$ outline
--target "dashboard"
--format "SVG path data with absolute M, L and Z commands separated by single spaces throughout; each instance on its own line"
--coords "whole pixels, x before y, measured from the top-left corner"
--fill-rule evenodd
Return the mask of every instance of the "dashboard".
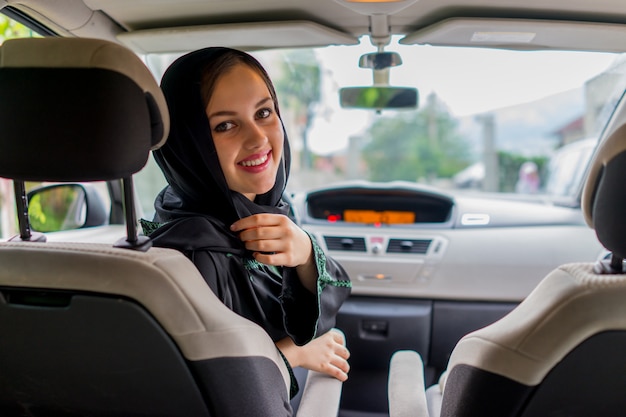
M 595 260 L 603 252 L 594 232 L 585 225 L 580 208 L 562 207 L 540 199 L 522 199 L 518 196 L 455 194 L 408 182 L 379 183 L 359 181 L 339 184 L 293 195 L 292 200 L 303 228 L 311 233 L 328 254 L 341 263 L 353 280 L 353 294 L 414 298 L 520 302 L 548 272 L 563 263 Z

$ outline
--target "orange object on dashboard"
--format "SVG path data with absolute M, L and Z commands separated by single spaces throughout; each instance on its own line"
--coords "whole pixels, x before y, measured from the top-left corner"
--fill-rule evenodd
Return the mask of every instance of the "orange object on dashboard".
M 344 210 L 343 222 L 373 224 L 377 223 L 384 224 L 410 224 L 415 222 L 415 213 L 406 211 L 385 211 L 363 210 Z

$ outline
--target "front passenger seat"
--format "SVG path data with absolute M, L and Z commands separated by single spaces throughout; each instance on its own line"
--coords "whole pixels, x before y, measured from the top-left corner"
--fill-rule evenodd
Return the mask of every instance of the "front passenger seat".
M 232 312 L 217 299 L 194 266 L 184 255 L 172 249 L 152 248 L 148 238 L 138 235 L 133 203 L 132 175 L 145 166 L 150 150 L 161 146 L 168 134 L 168 113 L 164 98 L 154 78 L 136 55 L 115 43 L 96 39 L 49 38 L 8 40 L 0 48 L 0 176 L 14 180 L 20 221 L 20 235 L 0 245 L 0 416 L 238 416 L 292 416 L 289 402 L 290 374 L 280 353 L 262 328 Z M 81 243 L 45 243 L 45 236 L 31 232 L 28 221 L 24 181 L 70 182 L 123 179 L 128 234 L 114 245 Z M 312 372 L 304 389 L 300 415 L 337 416 L 341 382 Z
M 390 417 L 418 416 L 475 417 L 545 417 L 549 416 L 594 417 L 623 415 L 626 408 L 626 359 L 626 276 L 623 266 L 626 255 L 626 124 L 616 129 L 603 140 L 592 160 L 591 168 L 583 190 L 582 207 L 587 224 L 595 230 L 599 240 L 611 253 L 610 259 L 591 263 L 573 263 L 560 266 L 545 277 L 521 304 L 506 316 L 493 324 L 469 334 L 460 340 L 453 351 L 446 371 L 438 384 L 425 391 L 420 359 L 416 353 L 408 351 L 396 352 L 391 363 L 390 391 L 399 385 L 405 388 L 404 395 L 390 397 Z

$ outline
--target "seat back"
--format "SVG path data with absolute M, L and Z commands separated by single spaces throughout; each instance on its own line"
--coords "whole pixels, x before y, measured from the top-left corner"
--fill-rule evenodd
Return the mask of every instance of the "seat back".
M 274 343 L 260 327 L 228 310 L 215 296 L 192 263 L 176 250 L 150 247 L 149 239 L 137 235 L 132 192 L 132 175 L 145 165 L 150 150 L 159 147 L 167 137 L 168 115 L 165 101 L 155 80 L 137 56 L 119 45 L 102 40 L 53 38 L 10 40 L 0 46 L 0 123 L 4 129 L 0 139 L 0 176 L 15 180 L 20 216 L 20 235 L 0 246 L 0 415 L 59 416 L 291 416 L 289 401 L 290 374 Z M 110 180 L 123 178 L 128 235 L 115 245 L 74 243 L 46 243 L 44 237 L 30 232 L 22 181 L 77 181 Z
M 626 347 L 626 277 L 623 270 L 623 261 L 626 253 L 626 125 L 612 132 L 600 145 L 592 161 L 590 171 L 584 188 L 582 206 L 588 225 L 594 229 L 600 241 L 611 253 L 611 258 L 594 263 L 574 263 L 561 266 L 550 273 L 517 308 L 496 323 L 469 334 L 459 341 L 451 356 L 448 368 L 440 383 L 443 388 L 441 416 L 549 416 L 553 415 L 582 416 L 599 416 L 620 415 L 626 406 L 626 397 L 622 394 L 626 389 L 626 362 L 622 359 Z

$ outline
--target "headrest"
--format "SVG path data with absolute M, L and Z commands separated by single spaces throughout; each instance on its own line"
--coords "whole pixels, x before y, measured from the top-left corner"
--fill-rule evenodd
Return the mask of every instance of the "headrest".
M 595 230 L 598 238 L 605 248 L 621 258 L 626 258 L 626 124 L 615 131 L 600 144 L 592 160 L 587 178 L 583 189 L 582 200 L 582 208 L 587 224 Z
M 0 124 L 2 131 L 0 138 L 0 177 L 30 181 L 82 181 L 109 180 L 128 177 L 141 169 L 146 163 L 151 149 L 156 149 L 164 143 L 169 130 L 169 115 L 165 99 L 155 79 L 140 59 L 131 51 L 113 42 L 102 40 L 74 38 L 31 38 L 5 41 L 0 48 Z

